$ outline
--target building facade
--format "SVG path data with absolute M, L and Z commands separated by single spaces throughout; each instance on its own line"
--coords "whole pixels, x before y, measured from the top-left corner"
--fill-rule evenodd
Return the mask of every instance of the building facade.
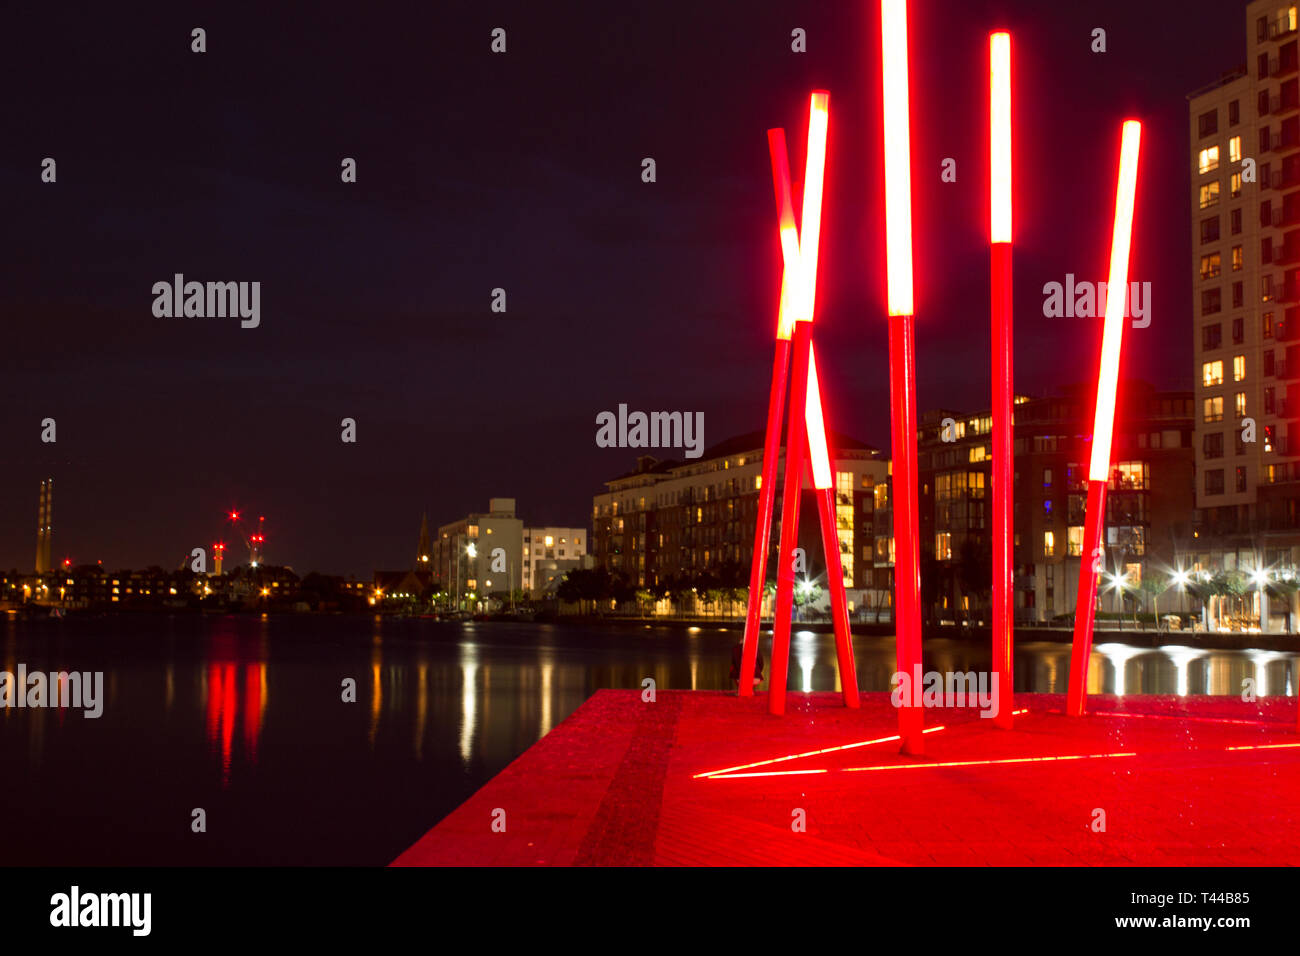
M 1197 569 L 1207 572 L 1291 573 L 1300 558 L 1300 311 L 1300 33 L 1296 5 L 1258 0 L 1246 6 L 1246 64 L 1189 96 L 1193 300 L 1192 343 L 1194 351 Z M 1266 598 L 1243 605 L 1240 625 L 1269 627 Z
M 1112 450 L 1112 476 L 1108 487 L 1100 607 L 1107 611 L 1123 609 L 1122 592 L 1105 584 L 1120 576 L 1131 592 L 1149 570 L 1189 569 L 1195 561 L 1192 393 L 1159 391 L 1142 382 L 1127 381 L 1120 385 Z M 1013 558 L 1016 620 L 1041 623 L 1075 613 L 1083 539 L 1095 385 L 1067 387 L 1057 398 L 1016 398 L 1014 438 L 1015 485 Z M 922 416 L 918 450 L 923 592 L 933 622 L 988 623 L 991 580 L 992 458 L 991 414 L 935 410 Z M 1190 613 L 1192 603 L 1171 594 L 1161 602 L 1164 611 Z
M 587 528 L 544 527 L 546 528 L 524 528 L 521 566 L 523 570 L 522 588 L 532 597 L 539 597 L 554 589 L 567 571 L 583 567 L 583 560 L 587 553 Z
M 460 520 L 440 526 L 432 546 L 433 586 L 440 592 L 451 595 L 453 605 L 462 610 L 475 610 L 490 597 L 505 598 L 522 586 L 523 523 L 516 515 L 516 503 L 514 498 L 492 498 L 487 512 L 468 515 Z
M 606 490 L 593 498 L 592 558 L 595 565 L 641 588 L 659 589 L 679 580 L 707 572 L 725 587 L 747 586 L 752 558 L 763 457 L 763 432 L 734 437 L 706 451 L 701 458 L 683 463 L 642 456 L 632 471 L 605 482 Z M 836 488 L 837 535 L 846 586 L 859 592 L 876 587 L 874 507 L 877 485 L 885 482 L 889 466 L 876 449 L 843 436 L 831 436 Z M 798 546 L 804 549 L 808 580 L 825 582 L 825 570 L 817 510 L 809 473 L 804 473 Z M 774 580 L 784 477 L 776 489 L 768 578 Z M 881 596 L 850 595 L 854 607 Z M 778 470 L 784 476 L 784 452 Z

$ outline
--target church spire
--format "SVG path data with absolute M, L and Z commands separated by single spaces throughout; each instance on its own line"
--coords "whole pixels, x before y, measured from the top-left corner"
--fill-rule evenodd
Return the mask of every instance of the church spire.
M 422 516 L 416 559 L 416 570 L 429 570 L 431 557 L 431 546 L 427 522 L 427 511 Z

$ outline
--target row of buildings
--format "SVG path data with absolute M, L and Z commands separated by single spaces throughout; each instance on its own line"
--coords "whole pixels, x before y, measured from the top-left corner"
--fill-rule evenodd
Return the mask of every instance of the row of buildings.
M 382 596 L 428 597 L 438 604 L 472 612 L 496 608 L 515 600 L 536 600 L 552 596 L 568 571 L 591 565 L 587 556 L 588 531 L 584 528 L 554 527 L 527 527 L 517 514 L 515 498 L 491 498 L 486 512 L 474 513 L 438 527 L 435 536 L 429 533 L 427 514 L 422 520 L 413 566 L 409 571 L 376 572 L 375 591 Z
M 1162 610 L 1202 611 L 1206 626 L 1272 630 L 1288 626 L 1300 607 L 1293 589 L 1264 586 L 1295 582 L 1300 553 L 1300 137 L 1300 18 L 1295 4 L 1256 0 L 1246 5 L 1246 63 L 1188 97 L 1193 361 L 1190 390 L 1165 392 L 1134 381 L 1121 386 L 1106 515 L 1106 560 L 1112 607 L 1146 578 L 1175 576 L 1180 586 L 1160 597 Z M 695 568 L 750 561 L 762 450 L 761 433 L 732 440 L 689 463 L 639 459 L 635 470 L 610 480 L 593 501 L 592 556 L 598 565 L 647 586 Z M 1072 614 L 1076 605 L 1091 427 L 1092 388 L 1083 385 L 1043 399 L 1018 398 L 1015 417 L 1015 614 L 1020 621 L 1045 621 Z M 939 409 L 922 416 L 919 446 L 923 591 L 933 620 L 958 620 L 980 614 L 972 605 L 991 575 L 990 414 Z M 886 606 L 892 593 L 893 546 L 889 465 L 875 449 L 840 437 L 836 462 L 837 529 L 846 584 L 856 609 Z M 1210 588 L 1183 587 L 1228 575 L 1256 585 L 1232 598 L 1207 597 Z M 815 517 L 801 526 L 800 543 L 811 560 L 820 554 Z M 813 498 L 805 478 L 805 516 Z
M 673 462 L 642 456 L 633 470 L 610 480 L 593 501 L 592 558 L 596 565 L 649 589 L 700 570 L 719 572 L 730 562 L 751 566 L 763 456 L 762 432 L 726 440 L 695 461 Z M 1194 509 L 1193 394 L 1162 391 L 1132 380 L 1121 389 L 1113 456 L 1115 464 L 1107 506 L 1107 549 L 1113 572 L 1136 582 L 1151 565 L 1192 570 L 1211 567 L 1214 557 Z M 1024 622 L 1046 621 L 1074 610 L 1082 542 L 1091 424 L 1092 391 L 1082 385 L 1046 399 L 1018 397 L 1015 412 L 1015 524 L 1016 616 Z M 933 621 L 984 620 L 991 565 L 991 413 L 937 409 L 922 416 L 918 447 L 919 489 L 923 587 Z M 837 532 L 844 581 L 856 616 L 887 614 L 892 601 L 894 550 L 891 463 L 867 444 L 837 434 L 832 436 Z M 810 474 L 804 473 L 799 536 L 811 583 L 825 583 L 825 567 Z M 780 519 L 779 507 L 773 523 L 770 579 L 774 578 Z

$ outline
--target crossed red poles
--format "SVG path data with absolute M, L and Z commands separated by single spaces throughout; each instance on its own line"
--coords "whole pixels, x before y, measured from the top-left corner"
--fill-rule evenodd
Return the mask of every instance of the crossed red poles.
M 816 90 L 811 98 L 801 232 L 795 226 L 784 131 L 768 130 L 784 266 L 739 687 L 740 696 L 752 696 L 786 389 L 791 388 L 768 709 L 783 714 L 785 705 L 799 505 L 805 460 L 810 466 L 817 495 L 842 689 L 847 707 L 860 706 L 835 520 L 834 486 L 812 339 L 829 93 Z M 912 675 L 921 666 L 917 443 L 912 247 L 907 0 L 881 0 L 883 125 L 895 559 L 895 612 L 898 671 Z M 990 142 L 989 161 L 993 434 L 993 670 L 998 676 L 999 726 L 1011 728 L 1013 712 L 1013 530 L 1014 454 L 1011 250 L 1012 220 L 1010 34 L 996 31 L 989 38 Z M 1083 561 L 1081 567 L 1067 711 L 1076 717 L 1084 711 L 1095 599 L 1097 563 L 1114 422 L 1136 184 L 1140 123 L 1124 122 L 1112 241 L 1106 316 L 1096 402 Z M 906 702 L 899 709 L 899 737 L 904 753 L 922 753 L 923 720 L 919 709 Z
M 787 151 L 783 129 L 769 129 L 768 134 L 784 264 L 776 350 L 765 440 L 755 544 L 739 689 L 740 695 L 752 696 L 763 591 L 774 501 L 781 428 L 787 376 L 791 385 L 769 699 L 769 711 L 784 714 L 799 512 L 805 462 L 810 466 L 817 499 L 843 695 L 847 707 L 860 707 L 835 513 L 834 487 L 815 356 L 811 338 L 828 122 L 828 92 L 816 90 L 811 96 L 801 235 L 795 225 Z

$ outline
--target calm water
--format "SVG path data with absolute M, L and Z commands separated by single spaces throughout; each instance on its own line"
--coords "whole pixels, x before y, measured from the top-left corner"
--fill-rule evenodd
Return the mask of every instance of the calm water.
M 22 623 L 0 620 L 0 669 L 104 671 L 104 716 L 90 721 L 77 711 L 0 709 L 0 808 L 8 825 L 0 846 L 0 864 L 385 864 L 602 687 L 636 688 L 649 675 L 664 689 L 728 689 L 731 649 L 740 637 L 736 629 L 558 627 L 532 624 L 471 624 L 316 617 L 121 616 Z M 1295 656 L 1268 652 L 1149 650 L 1104 643 L 1095 653 L 1105 692 L 1237 694 L 1245 677 L 1255 676 L 1263 694 L 1294 694 Z M 800 631 L 792 644 L 791 685 L 812 691 L 837 689 L 833 637 Z M 1069 645 L 1043 643 L 1017 648 L 1017 689 L 1064 693 Z M 887 690 L 895 665 L 892 638 L 855 639 L 862 690 Z M 987 669 L 987 648 L 935 639 L 925 644 L 927 670 Z M 194 807 L 207 813 L 207 833 L 190 832 Z M 356 679 L 357 703 L 341 702 L 343 679 Z

